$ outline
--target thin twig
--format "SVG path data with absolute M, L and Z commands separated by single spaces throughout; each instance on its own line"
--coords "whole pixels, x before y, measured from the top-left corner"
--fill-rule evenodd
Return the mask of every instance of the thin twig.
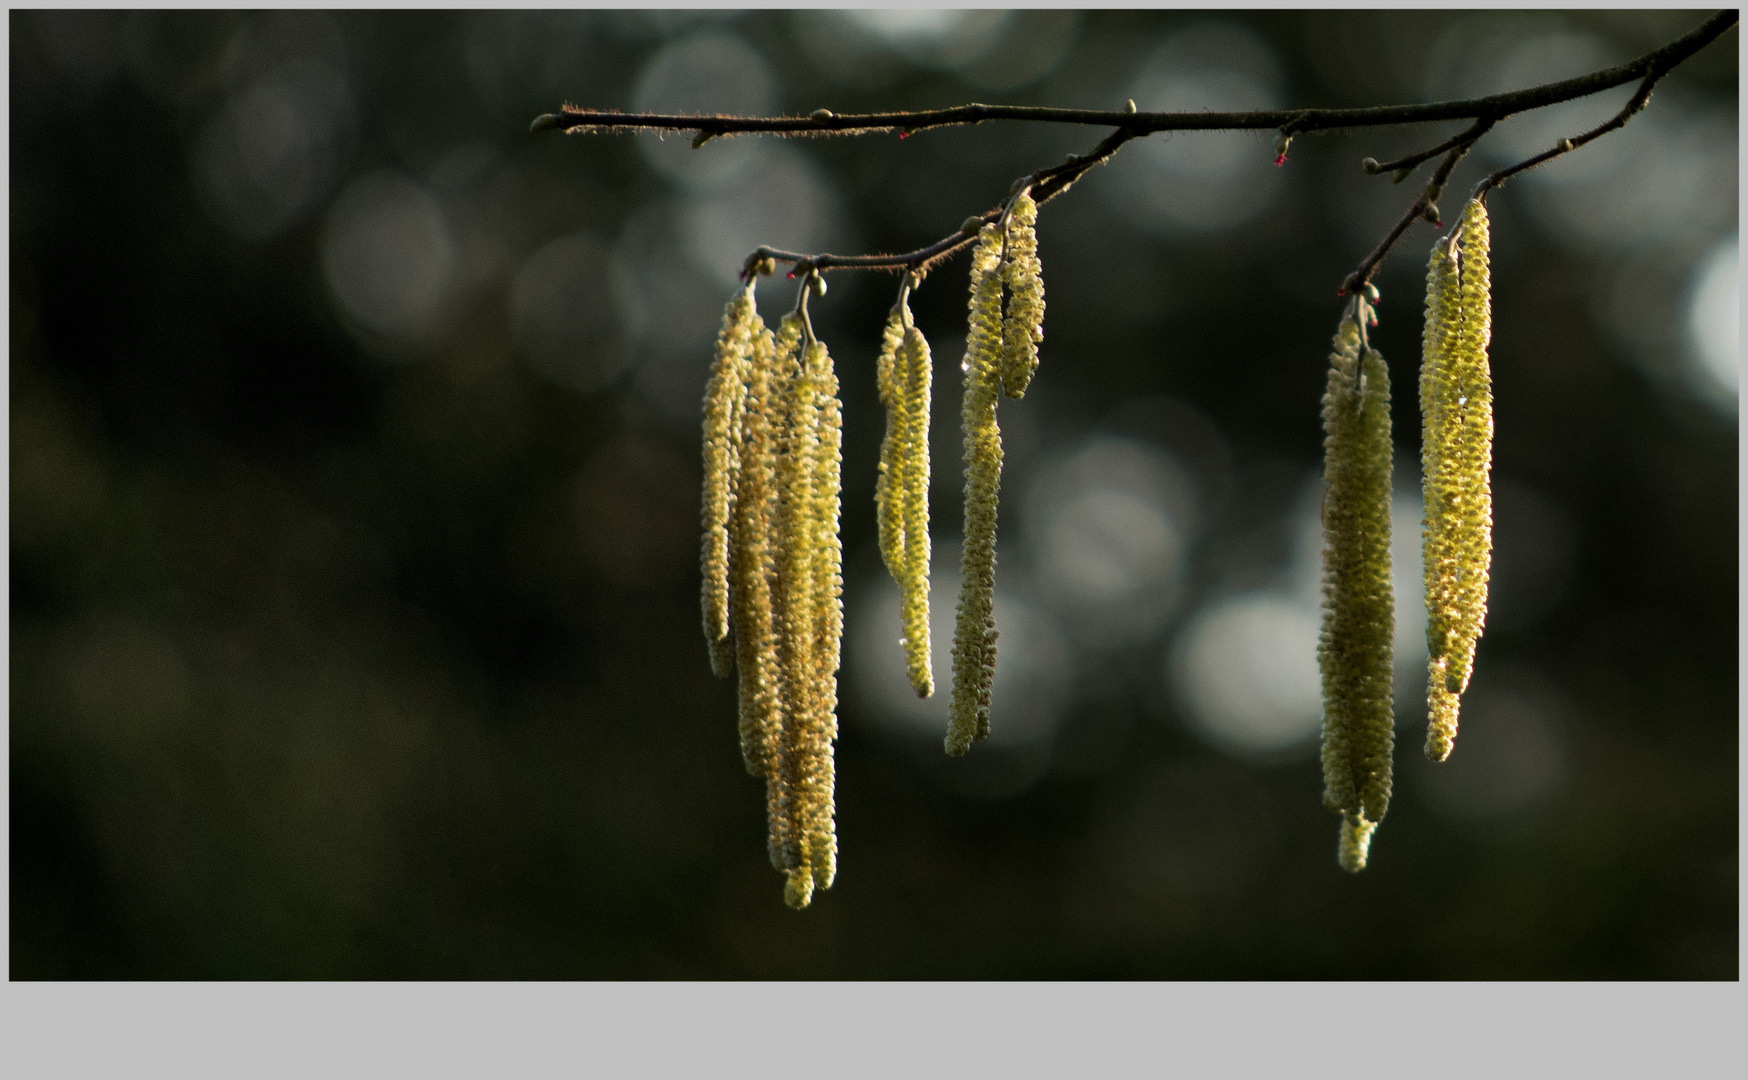
M 1119 127 L 1135 137 L 1159 131 L 1280 129 L 1289 135 L 1315 131 L 1489 117 L 1497 120 L 1513 114 L 1587 96 L 1674 67 L 1736 23 L 1737 11 L 1718 12 L 1684 37 L 1626 64 L 1567 80 L 1480 98 L 1436 103 L 1337 109 L 1321 108 L 1243 112 L 1152 113 L 973 104 L 935 110 L 839 115 L 823 109 L 805 117 L 749 117 L 717 115 L 630 114 L 565 106 L 560 113 L 540 115 L 532 124 L 533 131 L 558 130 L 581 133 L 678 130 L 711 137 L 758 133 L 798 136 L 854 135 L 887 132 L 901 133 L 997 120 L 1045 122 Z
M 1002 205 L 966 220 L 959 231 L 925 247 L 901 254 L 842 256 L 830 254 L 805 254 L 760 246 L 747 262 L 765 258 L 794 265 L 788 277 L 836 269 L 862 269 L 913 272 L 922 275 L 973 241 L 982 225 L 999 220 L 1009 200 Z M 1135 137 L 1132 133 L 1120 130 L 1108 136 L 1086 155 L 1072 155 L 1061 165 L 1034 173 L 1015 182 L 1030 184 L 1034 200 L 1040 206 L 1066 191 L 1087 171 L 1109 159 L 1121 145 Z
M 1365 170 L 1369 175 L 1387 172 L 1404 174 L 1398 180 L 1406 178 L 1406 174 L 1421 163 L 1464 143 L 1473 142 L 1492 120 L 1481 120 L 1471 127 L 1430 149 L 1409 155 L 1394 161 L 1381 164 L 1366 158 Z
M 1437 221 L 1435 201 L 1456 165 L 1467 153 L 1477 140 L 1489 130 L 1494 121 L 1484 119 L 1464 133 L 1467 139 L 1451 148 L 1427 185 L 1409 206 L 1400 220 L 1378 245 L 1345 280 L 1338 295 L 1351 295 L 1361 291 L 1398 241 L 1402 238 L 1415 220 L 1426 216 L 1429 209 L 1433 211 L 1433 223 L 1442 226 L 1442 221 Z
M 1484 201 L 1489 192 L 1511 177 L 1572 151 L 1611 131 L 1621 128 L 1647 104 L 1653 88 L 1661 76 L 1662 72 L 1654 72 L 1645 78 L 1639 89 L 1622 110 L 1607 122 L 1575 138 L 1563 139 L 1552 148 L 1511 167 L 1496 172 L 1483 179 L 1474 190 L 1472 197 Z

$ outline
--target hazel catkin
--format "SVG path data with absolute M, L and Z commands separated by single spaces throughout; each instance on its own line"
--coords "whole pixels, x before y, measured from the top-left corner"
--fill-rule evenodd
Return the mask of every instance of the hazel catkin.
M 909 682 L 919 697 L 928 698 L 934 693 L 929 599 L 931 555 L 928 500 L 931 477 L 929 446 L 932 372 L 931 350 L 923 333 L 913 325 L 908 327 L 900 350 L 903 406 L 905 417 L 903 449 L 902 502 L 905 542 L 901 605 L 904 644 Z
M 1365 344 L 1363 328 L 1371 309 L 1365 297 L 1356 296 L 1337 333 L 1322 410 L 1325 432 L 1323 622 L 1318 651 L 1324 698 L 1322 753 L 1326 805 L 1344 816 L 1338 857 L 1343 868 L 1355 872 L 1365 867 L 1372 833 L 1387 811 L 1391 790 L 1393 746 L 1392 682 L 1394 607 L 1391 573 L 1391 438 L 1388 370 L 1381 356 Z
M 721 678 L 730 674 L 728 663 L 731 655 L 725 646 L 729 635 L 729 516 L 740 465 L 738 428 L 745 395 L 745 373 L 753 321 L 756 317 L 752 281 L 727 304 L 704 404 L 703 443 L 703 548 L 701 556 L 704 633 L 711 650 L 712 669 Z
M 1000 257 L 1002 240 L 994 225 L 985 225 L 972 258 L 970 307 L 962 409 L 965 469 L 964 524 L 961 592 L 957 608 L 953 654 L 953 685 L 945 750 L 956 757 L 987 737 L 996 652 L 996 634 L 993 617 L 994 549 L 1002 447 L 996 416 L 1002 346 Z
M 1427 758 L 1442 762 L 1451 754 L 1457 730 L 1460 696 L 1469 683 L 1476 648 L 1485 620 L 1491 548 L 1491 490 L 1492 395 L 1487 351 L 1490 341 L 1489 228 L 1484 204 L 1472 199 L 1452 235 L 1436 244 L 1430 259 L 1420 388 L 1423 419 L 1423 555 L 1429 655 Z

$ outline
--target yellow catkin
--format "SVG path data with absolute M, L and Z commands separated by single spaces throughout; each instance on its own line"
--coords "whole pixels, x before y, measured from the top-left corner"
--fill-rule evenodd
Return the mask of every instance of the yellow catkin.
M 1423 564 L 1428 650 L 1428 754 L 1436 759 L 1446 755 L 1456 726 L 1457 698 L 1447 687 L 1448 648 L 1457 615 L 1457 559 L 1453 544 L 1456 523 L 1461 517 L 1461 489 L 1452 480 L 1453 451 L 1459 444 L 1453 423 L 1458 393 L 1451 355 L 1456 346 L 1460 313 L 1460 283 L 1452 236 L 1436 242 L 1429 257 L 1423 348 L 1419 390 L 1422 414 Z
M 815 712 L 805 734 L 806 822 L 804 858 L 810 866 L 816 888 L 830 888 L 835 876 L 836 856 L 835 814 L 835 773 L 833 743 L 837 735 L 837 673 L 840 667 L 843 626 L 842 545 L 840 535 L 841 497 L 842 413 L 838 382 L 825 344 L 815 341 L 805 349 L 804 366 L 815 387 L 818 438 L 814 461 L 814 530 L 812 575 L 815 591 L 814 614 Z
M 1489 224 L 1483 204 L 1471 200 L 1442 255 L 1435 247 L 1433 272 L 1429 274 L 1428 325 L 1422 371 L 1424 501 L 1429 505 L 1425 523 L 1429 661 L 1427 756 L 1437 762 L 1449 758 L 1458 726 L 1459 699 L 1470 681 L 1476 645 L 1484 627 L 1491 548 L 1491 491 L 1492 393 L 1487 352 L 1490 342 Z
M 929 346 L 922 332 L 914 326 L 907 328 L 901 350 L 904 424 L 902 507 L 905 539 L 903 576 L 900 582 L 903 637 L 909 682 L 920 697 L 930 697 L 933 692 L 929 597 L 931 550 L 929 519 L 930 458 L 929 453 L 932 365 Z
M 877 363 L 877 386 L 888 417 L 876 483 L 879 544 L 887 568 L 900 589 L 904 647 L 908 679 L 919 696 L 927 698 L 933 694 L 928 593 L 930 551 L 928 501 L 930 470 L 928 441 L 931 400 L 932 364 L 927 340 L 911 322 L 908 307 L 902 302 L 892 310 Z
M 790 315 L 774 336 L 752 308 L 750 287 L 744 308 L 731 304 L 706 409 L 706 471 L 732 453 L 727 496 L 722 497 L 725 633 L 713 646 L 732 649 L 739 672 L 741 746 L 748 771 L 766 780 L 770 859 L 785 876 L 784 898 L 792 907 L 807 907 L 816 888 L 830 888 L 836 872 L 833 741 L 837 733 L 836 702 L 843 627 L 841 517 L 842 408 L 829 351 L 806 332 L 803 317 Z M 707 494 L 705 519 L 707 563 L 715 500 Z
M 1326 433 L 1325 458 L 1323 624 L 1319 647 L 1324 699 L 1322 758 L 1326 805 L 1344 815 L 1338 861 L 1349 872 L 1364 868 L 1373 830 L 1386 812 L 1390 796 L 1393 747 L 1392 677 L 1394 612 L 1390 554 L 1391 437 L 1388 370 L 1381 356 L 1364 345 L 1360 326 L 1370 312 L 1363 298 L 1355 297 L 1354 313 L 1344 320 L 1336 337 L 1322 413 Z
M 751 282 L 727 304 L 716 348 L 716 355 L 704 402 L 702 511 L 703 539 L 701 558 L 703 625 L 714 672 L 721 678 L 730 674 L 729 623 L 729 520 L 739 467 L 738 425 L 745 394 L 745 373 L 752 321 L 756 316 Z
M 821 403 L 824 387 L 818 368 L 817 344 L 801 355 L 791 348 L 780 354 L 778 376 L 784 387 L 784 410 L 788 422 L 779 441 L 778 466 L 779 540 L 778 570 L 782 607 L 778 622 L 784 725 L 778 749 L 778 804 L 783 824 L 778 842 L 788 876 L 784 898 L 793 907 L 806 907 L 815 888 L 823 885 L 825 853 L 820 846 L 821 805 L 830 803 L 830 709 L 822 699 L 821 670 L 830 660 L 821 654 L 822 628 L 831 619 L 820 604 L 830 589 L 824 580 L 830 561 L 820 542 Z M 797 318 L 785 319 L 785 332 Z
M 1006 396 L 1017 399 L 1023 396 L 1038 365 L 1045 305 L 1035 229 L 1037 206 L 1028 191 L 1017 196 L 1009 216 L 1005 258 L 1000 272 L 1010 292 L 1003 328 L 1001 378 Z
M 994 546 L 1002 448 L 996 417 L 1002 350 L 1000 254 L 1003 240 L 994 225 L 985 225 L 972 258 L 970 307 L 962 411 L 965 469 L 964 524 L 961 592 L 957 608 L 953 654 L 953 684 L 945 749 L 950 756 L 963 755 L 973 743 L 987 739 L 997 639 L 993 617 Z
M 794 748 L 797 726 L 804 723 L 814 681 L 805 674 L 811 671 L 812 624 L 807 560 L 802 556 L 811 518 L 811 452 L 797 448 L 797 442 L 811 432 L 812 409 L 798 409 L 796 399 L 803 383 L 799 376 L 800 320 L 792 315 L 784 318 L 775 339 L 769 373 L 774 482 L 770 507 L 774 654 L 773 679 L 779 725 L 773 734 L 767 777 L 767 809 L 770 829 L 769 844 L 773 864 L 790 878 L 786 896 L 801 886 L 811 896 L 811 877 L 800 860 L 800 838 L 794 827 L 799 811 L 795 782 L 796 760 Z
M 886 425 L 876 477 L 876 499 L 878 543 L 884 563 L 894 580 L 902 584 L 905 573 L 905 541 L 902 494 L 904 489 L 902 448 L 905 442 L 906 411 L 903 406 L 898 356 L 905 332 L 901 311 L 895 306 L 886 325 L 876 365 L 876 383 L 880 400 L 886 411 Z
M 774 605 L 775 567 L 773 546 L 776 479 L 776 447 L 771 376 L 777 350 L 772 335 L 755 313 L 752 318 L 739 437 L 741 465 L 731 524 L 730 543 L 734 639 L 739 673 L 739 731 L 743 758 L 748 772 L 770 782 L 774 774 L 775 749 L 782 727 Z

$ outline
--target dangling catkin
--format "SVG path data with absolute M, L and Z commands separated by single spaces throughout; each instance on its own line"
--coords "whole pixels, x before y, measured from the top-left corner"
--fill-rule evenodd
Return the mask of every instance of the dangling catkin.
M 905 574 L 905 542 L 903 503 L 904 478 L 902 448 L 905 442 L 905 427 L 908 417 L 904 407 L 900 382 L 898 354 L 906 333 L 900 309 L 895 304 L 884 330 L 882 344 L 876 363 L 876 382 L 879 398 L 886 411 L 886 424 L 876 477 L 877 536 L 883 561 L 894 581 L 903 586 Z
M 1490 459 L 1493 428 L 1488 350 L 1490 335 L 1489 227 L 1484 205 L 1471 200 L 1454 235 L 1434 247 L 1428 279 L 1427 318 L 1422 364 L 1424 553 L 1429 655 L 1427 758 L 1443 762 L 1452 751 L 1458 723 L 1459 699 L 1470 679 L 1476 646 L 1484 626 L 1491 545 Z
M 930 348 L 923 333 L 913 325 L 908 327 L 899 353 L 905 421 L 903 450 L 902 495 L 905 544 L 901 607 L 908 680 L 919 697 L 929 698 L 934 691 L 929 599 L 931 551 L 928 498 L 930 483 L 929 447 L 932 370 Z
M 1453 415 L 1458 395 L 1456 374 L 1450 357 L 1456 346 L 1461 312 L 1460 280 L 1453 235 L 1436 241 L 1429 258 L 1423 350 L 1419 389 L 1423 424 L 1422 453 L 1423 497 L 1423 565 L 1428 647 L 1428 755 L 1438 758 L 1435 743 L 1447 753 L 1456 722 L 1457 697 L 1447 688 L 1448 648 L 1457 611 L 1458 565 L 1453 543 L 1461 517 L 1461 485 L 1452 481 L 1453 453 L 1460 444 Z
M 806 906 L 813 889 L 812 868 L 805 855 L 811 799 L 809 741 L 817 714 L 818 692 L 815 613 L 818 598 L 815 475 L 818 434 L 817 387 L 799 356 L 799 318 L 787 316 L 780 336 L 776 380 L 780 388 L 779 410 L 785 419 L 778 438 L 778 531 L 777 572 L 780 600 L 778 619 L 779 686 L 783 704 L 783 727 L 778 745 L 777 802 L 780 826 L 773 837 L 788 875 L 784 898 L 794 907 Z
M 742 754 L 749 773 L 771 781 L 782 721 L 775 619 L 775 555 L 776 429 L 780 426 L 772 382 L 777 346 L 770 331 L 754 313 L 745 373 L 746 386 L 740 431 L 740 469 L 731 522 L 730 547 L 732 584 L 733 628 L 739 674 L 739 725 Z
M 965 469 L 964 524 L 961 592 L 957 608 L 953 654 L 953 687 L 945 749 L 950 756 L 963 755 L 973 743 L 987 739 L 996 649 L 993 609 L 994 546 L 1002 448 L 995 408 L 1000 391 L 1002 346 L 1000 254 L 1003 241 L 995 225 L 984 225 L 972 257 L 970 307 L 962 411 Z
M 1009 216 L 1002 276 L 1010 291 L 1003 328 L 1001 376 L 1005 394 L 1011 398 L 1022 398 L 1038 365 L 1045 305 L 1035 229 L 1037 207 L 1028 190 L 1017 196 Z
M 730 673 L 732 653 L 729 639 L 729 518 L 740 466 L 738 428 L 745 395 L 745 372 L 753 320 L 757 319 L 752 280 L 727 304 L 704 404 L 703 439 L 703 549 L 701 554 L 703 623 L 714 673 L 723 678 Z
M 903 298 L 889 319 L 877 367 L 877 384 L 888 416 L 876 486 L 880 549 L 889 571 L 900 590 L 904 648 L 909 682 L 921 698 L 933 694 L 928 593 L 930 549 L 927 502 L 930 473 L 928 444 L 932 367 L 927 340 L 913 324 Z
M 835 780 L 833 741 L 837 735 L 837 672 L 840 666 L 843 625 L 842 545 L 840 540 L 842 420 L 838 381 L 825 344 L 813 340 L 804 350 L 804 367 L 815 393 L 817 444 L 814 452 L 812 574 L 814 589 L 814 712 L 803 738 L 804 771 L 806 779 L 804 806 L 805 825 L 803 855 L 817 889 L 830 888 L 836 873 L 836 844 L 834 814 Z
M 816 888 L 830 888 L 836 872 L 833 741 L 837 733 L 836 704 L 843 624 L 842 551 L 840 538 L 842 421 L 837 378 L 826 346 L 811 337 L 802 308 L 787 317 L 774 337 L 755 311 L 750 285 L 729 302 L 705 406 L 704 609 L 713 652 L 730 652 L 739 673 L 740 741 L 747 770 L 766 780 L 770 862 L 785 874 L 785 901 L 793 907 L 807 907 Z
M 1382 357 L 1363 343 L 1362 326 L 1371 313 L 1365 298 L 1357 296 L 1336 337 L 1322 413 L 1326 433 L 1325 454 L 1323 625 L 1318 651 L 1324 698 L 1322 760 L 1325 782 L 1324 803 L 1344 816 L 1337 858 L 1349 872 L 1365 867 L 1371 834 L 1384 815 L 1390 798 L 1393 745 L 1392 679 L 1394 611 L 1391 571 L 1390 495 L 1392 453 L 1388 371 Z

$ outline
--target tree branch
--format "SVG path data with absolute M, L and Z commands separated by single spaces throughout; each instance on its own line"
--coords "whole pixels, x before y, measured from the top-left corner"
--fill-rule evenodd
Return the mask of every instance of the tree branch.
M 1380 265 L 1415 220 L 1424 217 L 1436 225 L 1441 225 L 1435 203 L 1452 171 L 1469 150 L 1493 125 L 1493 119 L 1481 119 L 1459 136 L 1425 153 L 1426 158 L 1449 146 L 1449 151 L 1428 184 L 1405 211 L 1403 216 L 1379 244 L 1344 281 L 1338 295 L 1350 295 L 1363 291 Z
M 1455 166 L 1496 122 L 1514 114 L 1584 97 L 1642 78 L 1643 84 L 1625 109 L 1608 123 L 1513 167 L 1488 176 L 1474 192 L 1478 199 L 1516 173 L 1535 167 L 1624 125 L 1646 103 L 1657 80 L 1737 23 L 1737 10 L 1718 12 L 1678 40 L 1626 64 L 1555 83 L 1463 101 L 1342 109 L 1311 109 L 1240 112 L 1162 113 L 1120 112 L 974 104 L 939 110 L 842 115 L 821 108 L 807 117 L 750 117 L 621 113 L 564 106 L 562 113 L 537 116 L 530 131 L 562 130 L 573 134 L 651 131 L 695 131 L 695 147 L 718 136 L 760 133 L 800 137 L 898 132 L 902 138 L 917 130 L 1003 120 L 1109 125 L 1116 129 L 1089 152 L 1015 181 L 1014 191 L 1029 185 L 1039 206 L 1065 191 L 1090 169 L 1110 158 L 1126 142 L 1158 131 L 1280 129 L 1277 164 L 1285 162 L 1284 144 L 1296 133 L 1473 118 L 1471 127 L 1432 148 L 1383 165 L 1369 158 L 1362 163 L 1367 173 L 1394 172 L 1398 182 L 1422 162 L 1446 153 L 1435 175 L 1388 234 L 1344 282 L 1340 294 L 1375 293 L 1369 279 L 1419 216 L 1439 224 L 1435 202 Z M 982 225 L 998 220 L 1002 206 L 966 219 L 958 231 L 934 243 L 907 253 L 847 256 L 794 253 L 762 246 L 747 259 L 744 277 L 768 260 L 793 265 L 788 277 L 813 277 L 835 268 L 901 271 L 922 275 L 973 241 Z
M 630 114 L 565 106 L 560 113 L 542 115 L 533 122 L 532 131 L 559 130 L 575 133 L 635 131 L 693 131 L 708 137 L 761 133 L 795 136 L 853 135 L 892 132 L 902 133 L 997 120 L 1062 123 L 1119 127 L 1136 137 L 1159 131 L 1280 129 L 1286 135 L 1324 130 L 1482 118 L 1502 119 L 1506 116 L 1594 94 L 1675 67 L 1737 22 L 1737 10 L 1718 12 L 1688 34 L 1666 46 L 1620 66 L 1537 87 L 1473 99 L 1423 104 L 1336 109 L 1324 108 L 1240 112 L 1152 113 L 973 104 L 937 110 L 837 115 L 823 108 L 806 117 L 756 117 L 649 114 Z

